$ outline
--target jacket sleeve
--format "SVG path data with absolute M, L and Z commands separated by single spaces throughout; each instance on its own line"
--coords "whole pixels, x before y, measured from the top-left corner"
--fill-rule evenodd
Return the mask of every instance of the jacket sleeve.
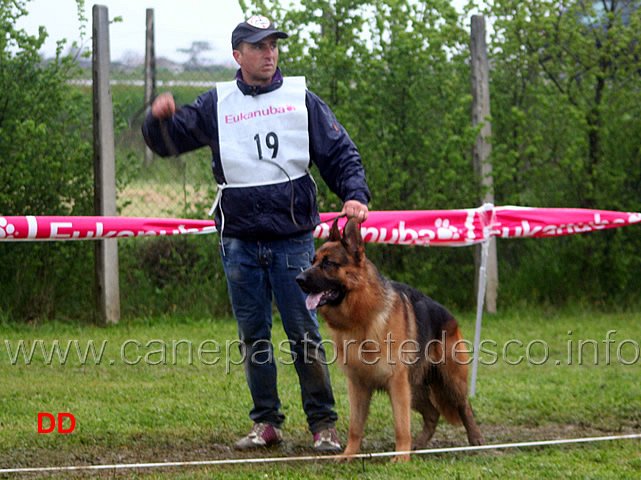
M 210 146 L 214 152 L 218 151 L 218 147 L 216 99 L 216 91 L 214 89 L 200 95 L 193 104 L 180 106 L 173 116 L 164 120 L 159 120 L 153 117 L 150 112 L 146 115 L 142 127 L 142 132 L 145 142 L 153 152 L 163 157 L 174 156 L 197 149 L 204 146 Z
M 350 200 L 357 200 L 364 204 L 368 203 L 371 197 L 367 183 L 361 158 L 356 146 L 344 128 L 337 120 L 330 108 L 316 95 L 307 91 L 306 99 L 309 121 L 310 155 L 312 160 L 317 166 L 323 179 L 332 191 L 340 197 L 343 202 Z

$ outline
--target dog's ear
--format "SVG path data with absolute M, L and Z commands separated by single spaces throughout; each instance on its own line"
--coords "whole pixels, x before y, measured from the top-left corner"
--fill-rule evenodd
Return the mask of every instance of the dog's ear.
M 339 217 L 334 220 L 334 221 L 330 230 L 329 237 L 329 241 L 339 241 L 341 240 L 341 236 L 340 231 L 338 225 L 338 221 Z
M 344 227 L 342 243 L 351 255 L 356 259 L 357 263 L 364 257 L 364 245 L 360 229 L 360 224 L 356 218 L 352 217 L 348 221 Z

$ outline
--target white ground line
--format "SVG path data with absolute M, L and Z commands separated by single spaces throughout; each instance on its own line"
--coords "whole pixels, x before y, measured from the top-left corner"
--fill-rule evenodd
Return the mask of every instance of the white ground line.
M 194 461 L 126 464 L 45 467 L 16 468 L 0 469 L 0 473 L 54 472 L 59 471 L 94 470 L 150 468 L 161 468 L 187 466 L 199 466 L 250 463 L 268 463 L 302 461 L 318 461 L 339 459 L 340 455 L 315 455 L 311 456 L 283 457 L 249 458 Z M 394 456 L 400 454 L 410 454 L 414 455 L 427 454 L 461 452 L 516 448 L 521 448 L 606 441 L 634 439 L 641 439 L 641 433 L 623 435 L 551 440 L 500 444 L 476 446 L 467 446 L 416 450 L 405 452 L 384 452 L 356 454 L 349 457 L 355 459 L 367 459 L 381 457 Z

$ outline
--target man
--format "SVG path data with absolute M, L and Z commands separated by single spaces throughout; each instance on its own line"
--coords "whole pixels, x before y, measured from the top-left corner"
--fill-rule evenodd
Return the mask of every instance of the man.
M 279 310 L 300 383 L 303 406 L 313 438 L 313 448 L 319 451 L 340 451 L 340 445 L 335 429 L 334 399 L 315 311 L 306 310 L 304 295 L 295 281 L 296 275 L 310 266 L 314 253 L 313 230 L 320 221 L 314 180 L 308 170 L 314 162 L 327 184 L 344 202 L 342 213 L 366 221 L 370 196 L 361 160 L 356 147 L 325 103 L 306 89 L 304 77 L 283 77 L 278 66 L 278 40 L 288 37 L 263 16 L 254 16 L 236 26 L 232 34 L 233 57 L 240 66 L 235 81 L 218 83 L 216 88 L 200 95 L 194 103 L 177 109 L 172 94 L 165 93 L 155 99 L 142 127 L 146 143 L 160 156 L 175 155 L 205 146 L 212 149 L 212 169 L 219 188 L 212 209 L 220 239 L 220 251 L 245 360 L 244 368 L 254 406 L 249 414 L 254 424 L 249 434 L 235 444 L 242 449 L 278 444 L 282 439 L 281 429 L 284 419 L 277 390 L 277 375 L 271 338 L 273 299 Z

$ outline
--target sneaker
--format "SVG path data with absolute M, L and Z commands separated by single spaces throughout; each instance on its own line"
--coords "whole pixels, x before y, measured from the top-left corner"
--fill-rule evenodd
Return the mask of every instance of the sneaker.
M 322 430 L 314 434 L 313 449 L 320 452 L 341 452 L 342 450 L 338 437 L 337 433 L 334 427 L 330 427 L 330 428 Z
M 282 430 L 266 423 L 255 423 L 247 436 L 235 443 L 235 447 L 238 449 L 250 449 L 260 447 L 265 447 L 275 445 L 282 441 Z

